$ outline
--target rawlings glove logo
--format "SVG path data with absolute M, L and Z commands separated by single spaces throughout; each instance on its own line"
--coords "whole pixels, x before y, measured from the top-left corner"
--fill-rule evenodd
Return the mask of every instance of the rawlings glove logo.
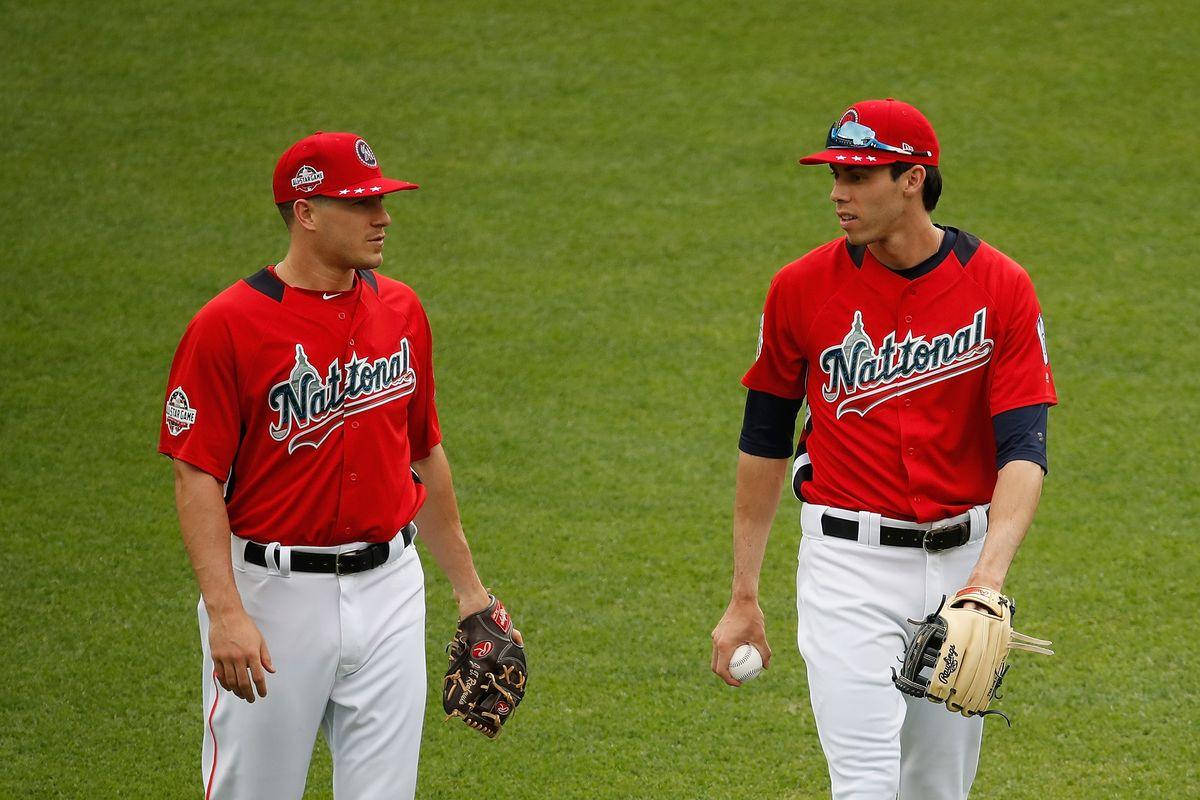
M 954 645 L 950 645 L 945 656 L 945 666 L 938 678 L 941 683 L 947 684 L 951 675 L 958 669 L 959 663 Z

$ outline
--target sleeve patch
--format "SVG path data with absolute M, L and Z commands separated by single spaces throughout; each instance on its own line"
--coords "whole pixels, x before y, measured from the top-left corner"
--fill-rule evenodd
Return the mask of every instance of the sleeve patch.
M 189 399 L 183 388 L 179 386 L 172 391 L 167 400 L 165 410 L 165 422 L 170 435 L 176 436 L 189 429 L 196 423 L 197 411 L 190 406 Z

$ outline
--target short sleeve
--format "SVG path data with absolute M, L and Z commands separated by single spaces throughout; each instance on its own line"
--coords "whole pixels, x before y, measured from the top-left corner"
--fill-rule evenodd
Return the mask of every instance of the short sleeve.
M 418 345 L 418 364 L 417 387 L 409 407 L 408 424 L 408 437 L 410 445 L 410 459 L 414 462 L 425 459 L 433 448 L 441 442 L 441 432 L 435 402 L 435 382 L 432 349 L 432 334 L 430 324 L 422 308 L 420 313 L 424 330 L 422 340 Z
M 767 295 L 761 320 L 758 350 L 755 361 L 742 380 L 743 385 L 749 389 L 770 394 L 780 398 L 799 400 L 805 397 L 805 362 L 803 350 L 795 329 L 798 323 L 798 317 L 794 310 L 793 291 L 781 271 L 772 282 Z
M 1050 363 L 1045 324 L 1032 282 L 1023 270 L 1017 269 L 998 314 L 1001 324 L 993 357 L 989 400 L 991 417 L 1012 409 L 1037 404 L 1055 405 L 1057 400 Z
M 227 480 L 239 445 L 241 426 L 235 357 L 231 334 L 225 322 L 215 315 L 202 310 L 189 324 L 175 353 L 168 380 L 165 405 L 160 429 L 159 452 L 188 463 L 212 475 L 223 483 Z

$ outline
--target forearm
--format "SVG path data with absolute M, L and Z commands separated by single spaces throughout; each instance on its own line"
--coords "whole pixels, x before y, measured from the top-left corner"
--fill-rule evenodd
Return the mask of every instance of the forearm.
M 787 472 L 788 459 L 762 458 L 739 451 L 735 493 L 733 532 L 733 572 L 732 595 L 735 600 L 757 600 L 760 574 L 770 530 L 776 513 Z
M 1000 591 L 1017 552 L 1032 522 L 1040 497 L 1044 475 L 1040 466 L 1029 461 L 1017 460 L 1008 463 L 999 472 L 989 512 L 988 532 L 982 552 L 968 581 L 969 585 L 983 585 Z
M 216 616 L 226 612 L 242 610 L 242 605 L 233 576 L 230 549 L 230 529 L 221 486 L 212 476 L 178 459 L 175 463 L 175 495 L 182 537 L 202 595 L 210 615 Z
M 461 617 L 488 606 L 487 594 L 477 574 L 461 522 L 449 464 L 441 444 L 433 448 L 429 456 L 413 465 L 427 491 L 427 498 L 416 519 L 420 535 L 441 571 L 445 574 L 452 587 Z

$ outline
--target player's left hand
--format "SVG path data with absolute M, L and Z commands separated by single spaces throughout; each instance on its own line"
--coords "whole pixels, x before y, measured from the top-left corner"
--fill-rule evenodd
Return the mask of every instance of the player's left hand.
M 1011 622 L 1015 607 L 1011 599 L 990 588 L 978 586 L 967 586 L 920 623 L 902 658 L 903 666 L 899 673 L 893 672 L 893 683 L 904 693 L 943 704 L 951 711 L 967 716 L 1004 713 L 988 709 L 1008 669 L 1007 657 L 1010 650 L 1022 650 L 1051 655 L 1050 642 L 1012 631 Z
M 449 718 L 459 717 L 469 726 L 492 738 L 496 737 L 524 697 L 527 677 L 527 668 L 522 636 L 513 626 L 511 618 L 501 602 L 490 594 L 487 607 L 461 620 L 451 642 L 447 647 L 449 666 L 443 682 L 443 707 Z

